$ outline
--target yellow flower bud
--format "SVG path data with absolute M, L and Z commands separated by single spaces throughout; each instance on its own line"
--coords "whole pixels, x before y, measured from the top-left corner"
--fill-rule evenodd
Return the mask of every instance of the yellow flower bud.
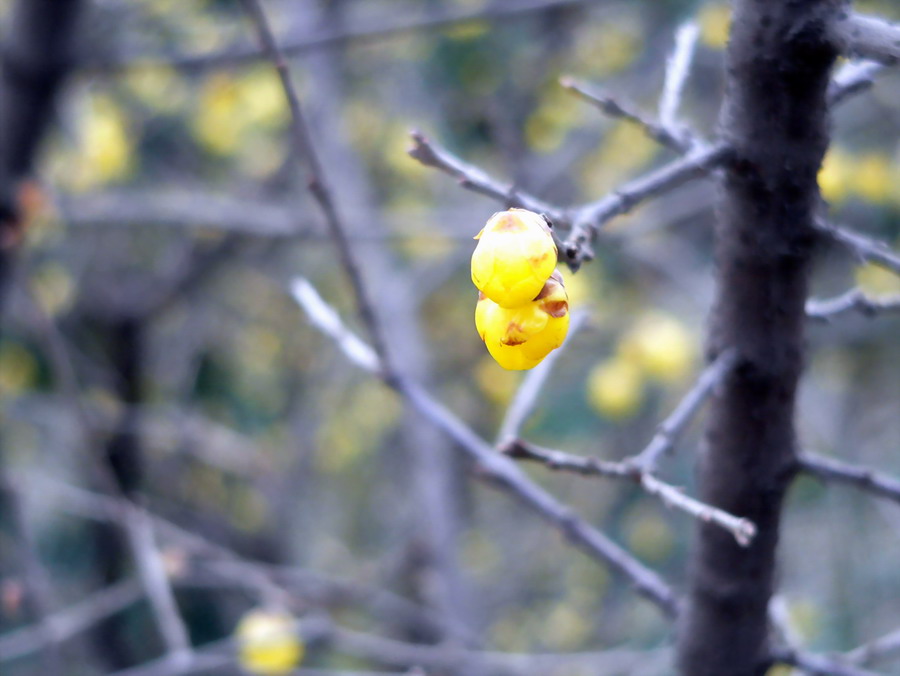
M 480 292 L 475 315 L 477 330 L 492 357 L 504 368 L 510 370 L 523 370 L 533 368 L 551 351 L 562 345 L 567 333 L 569 322 L 568 301 L 560 273 L 556 270 L 546 282 L 535 299 L 517 308 L 503 308 Z
M 295 620 L 288 612 L 260 609 L 249 611 L 241 620 L 234 631 L 239 647 L 239 663 L 250 673 L 268 676 L 278 676 L 292 672 L 304 655 L 304 646 L 298 635 Z
M 557 260 L 557 250 L 548 226 L 544 219 L 539 215 L 523 209 L 511 209 L 493 215 L 476 238 L 479 242 L 472 256 L 471 265 L 472 282 L 485 296 L 503 308 L 515 308 L 532 300 L 538 295 L 555 268 Z

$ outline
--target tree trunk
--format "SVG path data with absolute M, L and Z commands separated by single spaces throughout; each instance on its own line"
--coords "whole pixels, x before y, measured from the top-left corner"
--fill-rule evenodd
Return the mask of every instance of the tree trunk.
M 734 154 L 724 171 L 717 230 L 717 297 L 710 321 L 709 358 L 733 347 L 739 355 L 737 366 L 712 400 L 705 442 L 698 468 L 698 487 L 702 500 L 754 521 L 760 531 L 751 546 L 742 549 L 726 531 L 702 524 L 698 527 L 689 575 L 687 600 L 680 626 L 678 650 L 679 673 L 692 676 L 747 676 L 764 673 L 767 665 L 767 608 L 773 585 L 781 503 L 795 468 L 794 402 L 797 382 L 802 369 L 804 308 L 814 231 L 812 225 L 819 198 L 816 177 L 828 141 L 826 92 L 835 54 L 826 30 L 840 7 L 836 0 L 736 0 L 728 59 L 728 85 L 721 121 L 723 134 Z

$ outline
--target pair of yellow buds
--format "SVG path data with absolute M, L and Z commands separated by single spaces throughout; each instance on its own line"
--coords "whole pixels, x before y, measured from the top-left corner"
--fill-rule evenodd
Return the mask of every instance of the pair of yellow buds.
M 476 328 L 492 357 L 505 369 L 520 370 L 533 368 L 552 350 L 562 345 L 568 331 L 569 319 L 568 299 L 560 272 L 556 268 L 558 253 L 548 223 L 541 215 L 522 209 L 511 209 L 493 215 L 475 239 L 479 240 L 471 260 L 472 281 L 480 292 L 475 314 Z

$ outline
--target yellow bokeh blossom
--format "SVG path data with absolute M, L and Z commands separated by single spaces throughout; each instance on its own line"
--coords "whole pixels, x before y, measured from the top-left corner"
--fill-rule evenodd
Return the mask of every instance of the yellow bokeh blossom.
M 290 673 L 302 659 L 304 652 L 304 646 L 298 634 L 295 618 L 286 612 L 278 610 L 256 609 L 245 614 L 238 624 L 235 630 L 241 666 L 250 673 L 268 676 L 277 676 Z
M 700 38 L 704 45 L 715 49 L 721 49 L 725 47 L 728 41 L 731 19 L 731 10 L 728 4 L 722 3 L 705 4 L 698 16 L 698 22 L 700 26 Z
M 516 308 L 532 300 L 539 294 L 556 266 L 557 250 L 547 223 L 540 215 L 523 209 L 512 209 L 493 215 L 476 238 L 479 242 L 471 258 L 471 273 L 473 283 L 487 298 L 503 308 Z
M 645 314 L 623 338 L 619 347 L 620 353 L 641 368 L 649 377 L 664 383 L 679 382 L 691 372 L 696 355 L 695 344 L 688 330 L 680 321 L 669 315 L 657 312 Z
M 643 399 L 644 380 L 642 370 L 630 360 L 619 356 L 594 366 L 588 377 L 587 388 L 589 402 L 600 414 L 609 419 L 622 419 L 632 416 L 639 408 Z
M 855 279 L 857 284 L 861 290 L 870 295 L 881 296 L 900 294 L 900 278 L 891 271 L 870 263 L 858 267 L 855 272 Z
M 852 176 L 852 188 L 864 200 L 878 204 L 882 204 L 888 201 L 895 189 L 890 162 L 885 155 L 877 153 L 866 153 L 859 158 Z
M 503 308 L 481 293 L 476 308 L 476 328 L 491 355 L 499 365 L 508 370 L 521 370 L 533 368 L 551 351 L 562 345 L 568 330 L 569 321 L 568 302 L 561 275 L 557 270 L 547 281 L 536 299 L 516 308 Z
M 822 196 L 826 200 L 834 204 L 838 204 L 846 200 L 849 191 L 851 179 L 854 172 L 853 158 L 845 152 L 838 148 L 831 148 L 826 155 L 818 175 L 818 182 Z

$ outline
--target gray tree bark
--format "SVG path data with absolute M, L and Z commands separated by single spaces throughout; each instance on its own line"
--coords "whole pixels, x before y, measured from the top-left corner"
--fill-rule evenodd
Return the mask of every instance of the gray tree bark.
M 796 466 L 794 419 L 795 392 L 803 361 L 803 330 L 808 271 L 814 241 L 813 218 L 820 202 L 816 177 L 828 140 L 826 93 L 835 51 L 828 38 L 829 28 L 841 8 L 837 0 L 736 0 L 727 62 L 728 84 L 721 120 L 722 134 L 734 153 L 724 172 L 716 237 L 717 297 L 711 317 L 708 347 L 711 359 L 728 347 L 737 349 L 739 364 L 713 398 L 697 475 L 701 500 L 754 521 L 760 532 L 749 548 L 739 547 L 728 533 L 704 524 L 698 526 L 689 574 L 687 599 L 679 626 L 678 663 L 680 673 L 692 676 L 747 676 L 764 673 L 768 665 L 767 608 L 774 582 L 781 504 Z

